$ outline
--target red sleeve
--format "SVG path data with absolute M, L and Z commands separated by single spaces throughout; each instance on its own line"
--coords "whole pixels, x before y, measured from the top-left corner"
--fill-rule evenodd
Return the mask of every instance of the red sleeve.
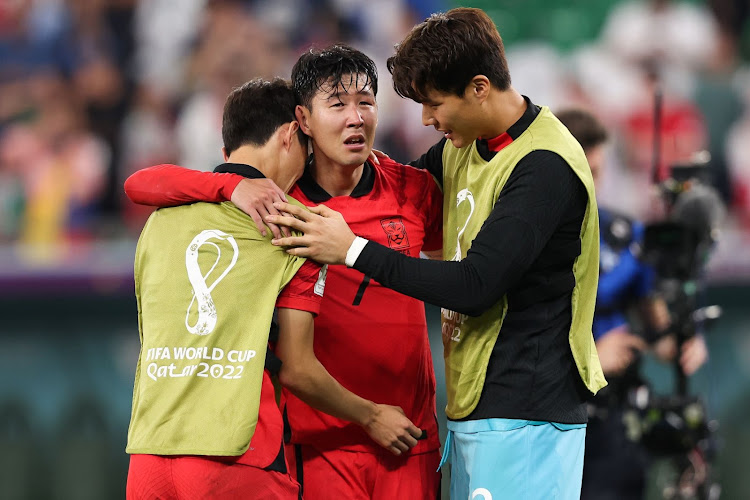
M 134 173 L 126 180 L 124 185 L 125 193 L 131 201 L 138 204 L 162 207 L 173 206 L 202 201 L 217 203 L 230 200 L 232 193 L 243 177 L 235 174 L 204 172 L 185 168 L 174 165 L 165 164 L 142 169 Z
M 317 315 L 319 311 L 326 279 L 327 267 L 318 264 L 310 260 L 307 260 L 279 295 L 276 303 L 276 307 L 294 309 L 310 312 Z
M 442 249 L 443 243 L 442 239 L 443 219 L 442 215 L 443 199 L 442 191 L 437 182 L 432 175 L 425 171 L 426 177 L 428 178 L 426 192 L 424 198 L 426 201 L 425 206 L 425 234 L 423 250 L 429 251 Z

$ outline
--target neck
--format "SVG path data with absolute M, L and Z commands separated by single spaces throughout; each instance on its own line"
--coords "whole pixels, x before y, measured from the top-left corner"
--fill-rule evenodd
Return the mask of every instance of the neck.
M 232 152 L 225 160 L 226 162 L 250 165 L 260 171 L 263 175 L 272 180 L 281 187 L 280 181 L 283 179 L 277 179 L 278 175 L 277 160 L 264 148 L 259 148 L 252 146 L 245 145 Z
M 496 137 L 505 132 L 522 117 L 527 107 L 525 99 L 512 86 L 508 90 L 502 91 L 491 91 L 490 95 L 487 99 L 483 108 L 483 120 L 480 138 L 489 139 Z
M 364 169 L 364 165 L 354 166 L 338 164 L 325 157 L 314 147 L 314 155 L 312 164 L 310 166 L 310 172 L 315 181 L 329 194 L 333 197 L 340 196 L 347 196 L 351 194 L 361 179 Z

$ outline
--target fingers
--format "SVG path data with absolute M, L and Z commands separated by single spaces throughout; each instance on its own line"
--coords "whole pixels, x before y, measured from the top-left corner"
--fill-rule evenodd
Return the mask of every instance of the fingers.
M 379 165 L 380 163 L 378 157 L 375 152 L 375 150 L 371 150 L 371 152 L 368 158 L 368 160 L 372 163 L 376 165 Z
M 293 247 L 288 249 L 291 251 L 292 250 L 303 248 L 302 245 L 305 245 L 304 236 L 291 236 L 289 237 L 285 237 L 272 239 L 272 244 L 276 246 L 289 247 Z
M 309 211 L 322 217 L 329 218 L 338 216 L 342 216 L 340 213 L 330 208 L 323 204 L 321 204 L 313 207 L 309 207 Z
M 263 236 L 267 235 L 266 225 L 270 229 L 274 237 L 287 236 L 291 234 L 287 228 L 280 228 L 271 222 L 266 221 L 267 215 L 277 215 L 278 213 L 273 203 L 286 201 L 286 194 L 271 179 L 243 179 L 233 190 L 230 199 L 237 207 L 250 216 Z
M 418 441 L 415 437 L 410 434 L 404 434 L 406 435 L 400 437 L 400 441 L 404 444 L 410 449 L 415 446 L 418 442 Z
M 281 200 L 279 201 L 285 202 L 287 201 L 286 194 L 283 189 L 282 189 L 275 184 L 275 183 L 271 182 L 272 187 Z
M 388 155 L 381 151 L 376 149 L 372 149 L 371 154 L 372 154 L 379 158 L 390 158 Z
M 284 212 L 292 216 L 302 220 L 307 220 L 310 216 L 310 211 L 301 207 L 287 203 L 275 202 L 273 205 L 275 209 L 281 212 Z
M 396 455 L 400 455 L 403 453 L 408 451 L 415 446 L 418 442 L 410 433 L 405 435 L 401 436 L 397 439 L 395 439 L 387 449 Z
M 274 206 L 273 199 L 264 203 L 263 208 L 265 209 L 265 213 L 261 212 L 262 217 L 266 222 L 266 224 L 271 231 L 274 238 L 280 238 L 283 236 L 291 236 L 291 231 L 287 227 L 283 226 L 279 227 L 279 226 L 273 223 L 268 221 L 268 216 L 273 215 L 281 215 L 278 211 Z
M 248 214 L 252 219 L 256 225 L 262 236 L 266 236 L 267 232 L 266 230 L 266 226 L 263 221 L 262 217 L 257 211 L 253 210 Z M 276 233 L 273 233 L 276 238 L 277 237 Z M 272 231 L 273 232 L 273 228 Z
M 305 221 L 292 216 L 274 215 L 269 215 L 265 217 L 266 223 L 271 223 L 275 224 L 279 226 L 286 226 L 301 232 L 304 225 Z M 286 237 L 281 239 L 287 239 Z
M 324 217 L 332 217 L 336 215 L 340 215 L 339 213 L 323 204 L 320 205 L 303 208 L 286 203 L 274 203 L 274 208 L 283 213 L 294 216 L 304 221 L 308 222 L 314 218 L 314 215 L 318 215 Z

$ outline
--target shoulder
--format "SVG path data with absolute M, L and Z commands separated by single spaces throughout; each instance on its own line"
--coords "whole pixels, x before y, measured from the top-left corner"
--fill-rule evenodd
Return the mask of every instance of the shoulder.
M 380 165 L 372 164 L 375 170 L 386 176 L 413 177 L 422 177 L 426 174 L 430 174 L 424 170 L 416 168 L 412 166 L 400 163 L 390 158 L 379 158 Z
M 389 158 L 380 158 L 380 165 L 373 165 L 376 174 L 387 182 L 392 184 L 400 190 L 412 191 L 415 189 L 420 192 L 433 189 L 439 191 L 439 186 L 432 173 L 426 170 L 397 162 Z
M 520 159 L 511 175 L 511 179 L 516 178 L 522 178 L 535 184 L 546 185 L 552 188 L 557 187 L 562 188 L 571 184 L 583 186 L 571 166 L 557 153 L 549 150 L 539 149 L 531 151 Z

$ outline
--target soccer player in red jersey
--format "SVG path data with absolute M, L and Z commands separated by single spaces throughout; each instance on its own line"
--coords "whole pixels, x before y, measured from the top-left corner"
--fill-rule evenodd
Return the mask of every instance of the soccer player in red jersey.
M 306 499 L 329 498 L 367 499 L 436 498 L 439 493 L 439 443 L 435 407 L 435 382 L 423 303 L 392 291 L 356 271 L 342 266 L 330 266 L 320 313 L 315 320 L 315 353 L 323 365 L 346 387 L 361 396 L 400 407 L 423 432 L 423 439 L 410 451 L 393 456 L 376 447 L 358 427 L 315 410 L 289 394 L 285 413 L 290 426 L 294 465 Z M 289 194 L 307 206 L 323 203 L 341 212 L 356 233 L 411 256 L 439 255 L 442 247 L 442 193 L 430 173 L 381 158 L 379 165 L 369 161 L 377 123 L 377 70 L 372 60 L 362 53 L 342 44 L 304 53 L 292 69 L 292 80 L 300 102 L 296 112 L 301 128 L 311 139 L 313 154 L 302 177 Z M 134 202 L 163 206 L 200 200 L 219 202 L 230 198 L 241 207 L 249 206 L 248 197 L 240 196 L 251 182 L 226 174 L 211 174 L 169 166 L 159 166 L 137 172 L 128 180 L 127 193 Z

